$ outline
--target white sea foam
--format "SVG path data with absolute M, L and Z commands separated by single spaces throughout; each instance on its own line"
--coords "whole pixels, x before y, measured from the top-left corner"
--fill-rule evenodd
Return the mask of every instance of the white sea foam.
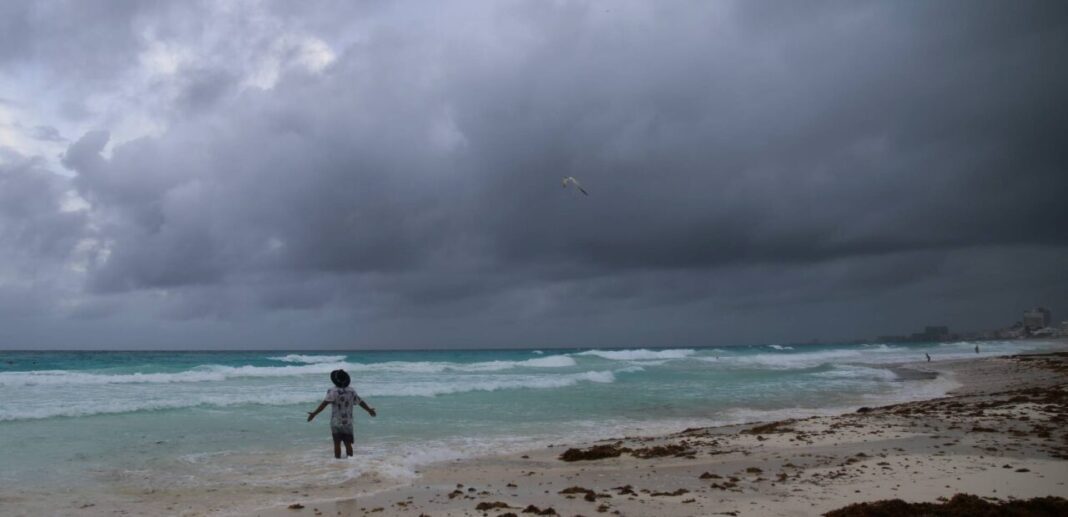
M 883 405 L 936 398 L 943 396 L 962 385 L 948 376 L 940 376 L 935 379 L 896 383 L 896 388 L 888 394 L 875 394 L 871 393 L 863 395 L 864 399 L 871 401 L 872 405 Z
M 665 434 L 692 427 L 720 425 L 720 421 L 702 418 L 642 420 L 622 419 L 571 421 L 556 424 L 551 429 L 538 432 L 500 436 L 458 437 L 446 439 L 407 442 L 402 444 L 364 446 L 358 445 L 357 455 L 362 458 L 360 462 L 342 464 L 343 477 L 323 465 L 337 465 L 333 462 L 324 462 L 320 451 L 264 460 L 270 466 L 262 471 L 277 472 L 278 463 L 298 462 L 301 468 L 281 469 L 286 475 L 277 479 L 278 482 L 295 481 L 302 483 L 315 482 L 332 485 L 355 479 L 366 474 L 404 481 L 409 481 L 417 477 L 419 470 L 427 465 L 487 455 L 500 455 L 542 449 L 551 444 L 589 444 L 596 441 L 621 436 Z M 275 479 L 263 479 L 249 480 L 242 478 L 246 482 L 278 486 Z M 202 461 L 199 456 L 189 461 Z M 300 478 L 294 479 L 294 470 Z
M 873 368 L 857 365 L 835 365 L 833 369 L 825 372 L 814 373 L 813 376 L 824 379 L 847 380 L 893 381 L 898 377 L 890 370 L 883 368 Z
M 795 348 L 791 346 L 788 346 L 773 344 L 768 346 L 772 347 L 771 348 L 779 350 L 792 350 Z
M 579 356 L 594 356 L 610 360 L 625 361 L 659 360 L 674 359 L 680 359 L 688 357 L 696 353 L 694 349 L 669 349 L 661 350 L 639 349 L 631 350 L 591 350 L 572 354 Z
M 561 368 L 574 366 L 578 363 L 572 358 L 564 355 L 555 355 L 519 361 L 492 361 L 466 364 L 446 363 L 446 369 L 458 371 L 469 371 L 473 372 L 482 371 L 496 371 L 514 368 Z
M 344 361 L 347 356 L 343 355 L 315 355 L 289 354 L 288 355 L 275 357 L 268 357 L 268 359 L 284 362 L 293 363 L 304 363 L 308 364 L 325 363 L 334 363 Z
M 721 363 L 752 368 L 764 368 L 777 370 L 807 368 L 818 366 L 822 364 L 841 362 L 849 360 L 857 360 L 862 357 L 863 353 L 853 350 L 824 350 L 826 351 L 795 353 L 770 353 L 738 356 L 702 357 L 696 357 L 700 361 Z
M 252 377 L 280 377 L 311 374 L 324 374 L 334 369 L 351 366 L 345 363 L 322 363 L 313 365 L 274 367 L 203 365 L 182 372 L 152 373 L 106 374 L 59 370 L 50 370 L 19 372 L 0 372 L 0 386 L 33 386 L 38 385 L 61 386 L 118 384 L 159 384 L 224 381 L 231 378 Z
M 752 356 L 736 358 L 736 362 L 758 364 L 765 367 L 774 368 L 792 368 L 817 366 L 826 363 L 841 362 L 845 360 L 854 360 L 866 354 L 853 350 L 827 350 L 815 352 L 782 354 L 757 354 Z
M 31 420 L 58 417 L 81 417 L 94 415 L 190 408 L 199 406 L 224 407 L 255 404 L 264 405 L 286 405 L 311 402 L 321 399 L 320 394 L 298 393 L 283 394 L 247 392 L 239 394 L 221 394 L 217 395 L 201 394 L 193 398 L 149 399 L 131 399 L 127 398 L 97 399 L 90 402 L 80 402 L 76 404 L 46 404 L 17 408 L 0 408 L 0 421 Z
M 184 391 L 169 390 L 156 393 L 154 397 L 94 397 L 88 402 L 72 398 L 41 404 L 0 407 L 0 421 L 39 419 L 55 417 L 70 417 L 198 407 L 227 407 L 241 405 L 287 405 L 320 401 L 324 392 L 318 389 L 300 388 L 287 391 L 240 390 L 230 393 L 215 393 L 202 390 Z M 399 396 L 431 397 L 477 391 L 488 392 L 519 389 L 550 389 L 567 387 L 582 383 L 613 383 L 616 379 L 612 371 L 589 371 L 571 374 L 511 375 L 474 376 L 457 379 L 445 379 L 422 382 L 387 382 L 371 384 L 359 390 L 362 395 L 370 397 Z
M 367 390 L 360 390 L 371 396 L 435 396 L 477 391 L 496 391 L 510 389 L 547 389 L 568 387 L 582 382 L 601 383 L 615 383 L 615 374 L 610 371 L 588 371 L 583 373 L 548 375 L 508 375 L 484 379 L 476 377 L 468 380 L 422 383 L 382 384 L 371 385 Z

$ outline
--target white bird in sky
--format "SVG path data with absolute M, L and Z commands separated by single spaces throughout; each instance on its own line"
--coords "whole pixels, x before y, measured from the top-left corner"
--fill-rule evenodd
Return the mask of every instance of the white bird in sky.
M 563 178 L 562 185 L 565 189 L 569 184 L 574 186 L 576 188 L 583 194 L 588 196 L 589 195 L 587 191 L 583 189 L 583 188 L 578 180 L 571 176 Z

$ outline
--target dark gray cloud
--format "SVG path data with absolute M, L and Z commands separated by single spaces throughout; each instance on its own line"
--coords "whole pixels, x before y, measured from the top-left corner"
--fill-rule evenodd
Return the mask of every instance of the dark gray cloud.
M 21 334 L 12 331 L 29 317 L 60 312 L 64 293 L 70 291 L 67 270 L 80 262 L 78 246 L 88 232 L 86 215 L 82 212 L 65 210 L 64 204 L 67 188 L 65 180 L 42 168 L 39 160 L 29 159 L 0 146 L 0 227 L 0 321 L 4 321 L 3 343 L 9 346 L 20 342 Z
M 3 262 L 5 266 L 19 266 L 23 268 L 34 268 L 42 262 L 64 261 L 82 236 L 86 222 L 84 213 L 63 210 L 64 180 L 38 167 L 38 161 L 27 159 L 20 162 L 0 165 L 0 241 L 5 253 L 9 258 Z M 23 257 L 21 260 L 9 257 Z
M 67 276 L 79 286 L 49 301 L 55 318 L 96 322 L 111 337 L 125 321 L 162 346 L 183 346 L 173 334 L 185 328 L 209 345 L 380 346 L 658 345 L 801 340 L 890 333 L 933 322 L 984 329 L 1009 323 L 1027 305 L 1068 306 L 1068 282 L 1060 267 L 1068 258 L 1067 157 L 1059 140 L 1068 130 L 1068 9 L 1051 2 L 762 3 L 518 2 L 433 8 L 406 3 L 264 4 L 236 17 L 215 5 L 136 3 L 86 15 L 117 31 L 108 40 L 80 26 L 65 44 L 54 33 L 81 10 L 60 5 L 45 23 L 34 9 L 11 7 L 24 22 L 0 58 L 0 72 L 32 64 L 59 78 L 68 72 L 93 79 L 80 96 L 99 95 L 137 61 L 151 72 L 135 105 L 158 129 L 118 140 L 107 121 L 121 120 L 121 110 L 97 101 L 108 114 L 68 146 L 61 161 L 74 178 L 55 176 L 51 193 L 24 194 L 51 216 L 7 216 L 9 221 L 43 226 L 34 253 L 62 265 L 76 259 L 82 268 Z M 84 120 L 95 116 L 78 96 L 64 95 L 59 116 Z M 586 198 L 559 186 L 562 176 L 578 176 L 592 195 Z M 74 211 L 56 204 L 67 188 L 88 205 Z M 62 340 L 26 330 L 37 342 Z

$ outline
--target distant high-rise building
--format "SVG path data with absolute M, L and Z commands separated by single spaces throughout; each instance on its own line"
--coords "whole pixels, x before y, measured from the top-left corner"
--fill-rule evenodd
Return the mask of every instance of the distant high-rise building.
M 1033 330 L 1048 327 L 1052 319 L 1051 312 L 1045 308 L 1039 307 L 1024 312 L 1023 317 L 1023 325 L 1025 328 Z
M 926 326 L 924 332 L 925 335 L 935 337 L 943 337 L 949 335 L 949 330 L 947 326 Z
M 926 326 L 923 332 L 913 333 L 908 339 L 912 341 L 938 341 L 948 339 L 951 337 L 948 326 Z

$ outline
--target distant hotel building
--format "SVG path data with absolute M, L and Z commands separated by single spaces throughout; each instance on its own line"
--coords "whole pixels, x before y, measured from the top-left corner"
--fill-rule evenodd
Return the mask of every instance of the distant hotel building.
M 947 326 L 926 326 L 924 332 L 919 337 L 925 338 L 936 339 L 943 339 L 949 336 L 949 330 Z
M 926 326 L 923 332 L 918 332 L 907 336 L 899 335 L 894 335 L 880 336 L 877 340 L 885 342 L 929 342 L 950 340 L 958 337 L 952 334 L 947 326 Z
M 1024 312 L 1022 321 L 1024 329 L 1035 330 L 1048 327 L 1052 321 L 1051 312 L 1045 308 L 1039 307 Z

